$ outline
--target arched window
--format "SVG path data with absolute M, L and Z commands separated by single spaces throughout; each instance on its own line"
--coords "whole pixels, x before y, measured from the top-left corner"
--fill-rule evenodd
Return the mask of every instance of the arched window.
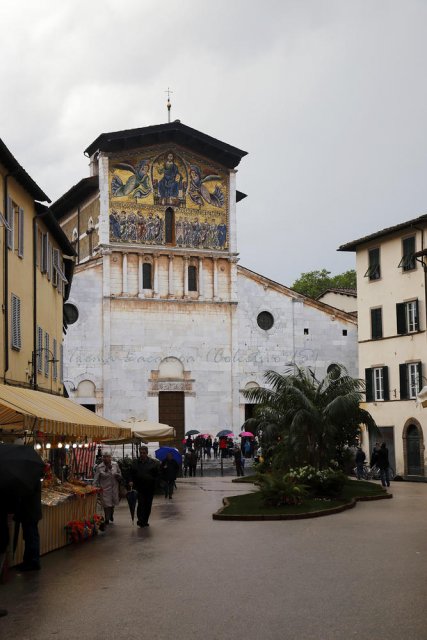
M 166 244 L 175 244 L 175 218 L 173 209 L 169 207 L 165 212 L 165 240 Z
M 188 268 L 188 290 L 191 291 L 197 291 L 197 267 L 190 265 Z
M 147 262 L 143 263 L 143 289 L 152 289 L 152 267 L 151 263 Z

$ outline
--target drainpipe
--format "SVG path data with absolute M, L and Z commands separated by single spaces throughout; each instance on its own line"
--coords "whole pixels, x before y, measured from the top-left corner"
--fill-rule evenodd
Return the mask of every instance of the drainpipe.
M 421 261 L 420 261 L 423 267 L 424 275 L 424 303 L 425 307 L 426 325 L 426 331 L 427 329 L 427 266 L 423 258 Z M 421 252 L 425 251 L 424 250 L 424 229 L 416 226 L 412 225 L 413 228 L 421 232 Z
M 7 231 L 5 226 L 4 231 L 4 292 L 3 301 L 4 323 L 4 374 L 3 381 L 6 385 L 6 375 L 9 369 L 9 314 L 8 297 L 9 293 L 8 286 L 8 254 L 9 252 L 7 238 Z M 3 178 L 4 204 L 4 210 L 6 221 L 8 216 L 8 180 L 14 173 L 8 173 Z
M 33 340 L 32 363 L 32 388 L 36 390 L 37 388 L 37 262 L 36 258 L 37 254 L 37 244 L 38 240 L 37 233 L 37 215 L 33 217 Z

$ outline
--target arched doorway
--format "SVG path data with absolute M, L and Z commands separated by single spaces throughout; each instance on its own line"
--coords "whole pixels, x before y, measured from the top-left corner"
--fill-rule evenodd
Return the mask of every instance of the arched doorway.
M 180 360 L 174 357 L 167 357 L 160 363 L 158 373 L 159 405 L 159 422 L 173 426 L 176 431 L 176 438 L 172 446 L 180 447 L 184 437 L 185 427 L 185 397 L 184 368 Z
M 423 469 L 421 466 L 422 435 L 417 425 L 413 424 L 409 424 L 406 431 L 406 457 L 407 475 L 423 475 Z

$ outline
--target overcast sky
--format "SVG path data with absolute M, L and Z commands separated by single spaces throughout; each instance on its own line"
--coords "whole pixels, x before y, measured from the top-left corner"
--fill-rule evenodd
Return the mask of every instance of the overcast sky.
M 54 200 L 89 172 L 83 151 L 100 133 L 166 122 L 166 88 L 172 88 L 172 118 L 249 152 L 238 169 L 238 188 L 249 196 L 238 205 L 238 243 L 242 265 L 290 286 L 301 272 L 326 267 L 335 274 L 354 267 L 354 254 L 336 253 L 338 245 L 427 212 L 427 81 L 427 0 L 221 0 L 161 0 L 2 0 L 0 5 L 2 78 L 1 138 L 42 189 Z

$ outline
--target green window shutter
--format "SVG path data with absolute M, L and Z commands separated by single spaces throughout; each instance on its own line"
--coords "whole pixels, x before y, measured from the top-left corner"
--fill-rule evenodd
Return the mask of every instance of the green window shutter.
M 422 376 L 422 364 L 420 361 L 418 364 L 417 362 L 418 380 L 418 388 L 417 392 L 421 391 L 422 387 L 423 387 Z
M 13 349 L 17 350 L 21 350 L 21 319 L 20 298 L 13 294 L 11 294 L 11 345 Z
M 24 254 L 24 210 L 20 207 L 18 211 L 18 256 L 23 258 Z
M 7 245 L 8 249 L 13 250 L 14 246 L 14 212 L 12 199 L 8 196 L 7 209 L 7 220 L 10 230 L 7 230 Z
M 406 307 L 405 303 L 397 303 L 396 306 L 397 331 L 398 334 L 407 334 L 406 311 Z
M 389 378 L 388 367 L 386 366 L 384 367 L 383 368 L 383 381 L 384 397 L 384 401 L 388 401 L 390 399 L 389 394 Z
M 400 364 L 399 367 L 400 390 L 400 398 L 401 400 L 406 399 L 408 399 L 408 376 L 407 365 L 405 364 Z
M 36 357 L 37 363 L 37 371 L 41 373 L 42 371 L 42 359 L 43 337 L 43 331 L 42 329 L 39 325 L 37 328 L 37 353 Z
M 416 309 L 415 314 L 415 323 L 416 331 L 418 331 L 420 327 L 419 326 L 419 303 L 418 299 L 416 300 L 415 301 L 415 305 Z
M 366 370 L 365 368 L 365 386 L 366 402 L 372 402 L 373 400 L 373 371 L 371 368 L 367 368 Z
M 376 309 L 371 309 L 371 333 L 372 339 L 377 339 L 383 337 L 382 324 L 382 308 Z

